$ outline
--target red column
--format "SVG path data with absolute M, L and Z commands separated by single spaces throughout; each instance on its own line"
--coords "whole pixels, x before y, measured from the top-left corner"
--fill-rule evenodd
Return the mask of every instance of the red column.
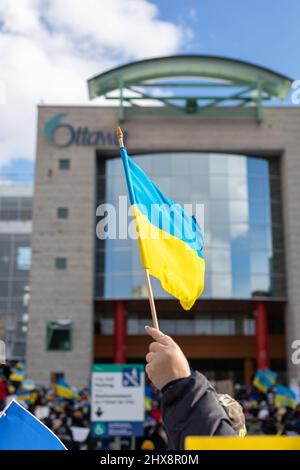
M 269 351 L 269 346 L 268 323 L 268 319 L 266 306 L 264 302 L 260 301 L 261 302 L 257 302 L 255 309 L 256 331 L 256 355 L 257 369 L 261 369 L 268 368 L 270 364 Z
M 120 301 L 116 301 L 114 308 L 114 363 L 118 364 L 122 364 L 126 363 L 126 357 L 125 353 L 126 347 L 126 314 L 124 302 Z

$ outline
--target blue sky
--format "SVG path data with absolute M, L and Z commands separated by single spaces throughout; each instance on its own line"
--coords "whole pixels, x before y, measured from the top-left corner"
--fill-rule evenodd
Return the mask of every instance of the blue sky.
M 4 179 L 21 181 L 20 173 L 24 175 L 24 181 L 28 181 L 33 176 L 36 129 L 36 105 L 42 101 L 46 103 L 74 104 L 86 102 L 86 79 L 95 74 L 126 62 L 159 55 L 184 54 L 204 54 L 225 56 L 252 62 L 275 70 L 295 79 L 300 78 L 300 60 L 297 55 L 300 42 L 300 0 L 111 0 L 104 2 L 96 0 L 49 0 L 48 5 L 46 0 L 20 0 L 16 2 L 0 0 L 0 76 L 7 89 L 7 106 L 1 104 L 0 111 L 3 117 L 0 138 L 0 181 Z
M 188 53 L 220 55 L 253 62 L 273 69 L 296 79 L 300 77 L 300 0 L 175 0 L 155 0 L 155 4 L 159 7 L 161 18 L 176 22 L 183 22 L 191 28 L 194 36 L 187 45 L 182 47 L 182 53 Z

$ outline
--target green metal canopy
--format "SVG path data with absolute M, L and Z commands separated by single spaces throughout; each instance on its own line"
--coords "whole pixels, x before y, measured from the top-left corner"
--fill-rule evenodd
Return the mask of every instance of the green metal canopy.
M 290 78 L 263 67 L 250 63 L 223 57 L 194 55 L 177 55 L 179 56 L 162 57 L 130 63 L 105 72 L 88 80 L 89 95 L 91 99 L 101 96 L 111 99 L 107 94 L 118 89 L 120 93 L 120 118 L 124 117 L 123 103 L 126 102 L 133 106 L 137 106 L 137 100 L 147 99 L 151 98 L 159 101 L 166 106 L 189 113 L 201 113 L 226 102 L 240 107 L 246 104 L 256 105 L 259 119 L 261 102 L 272 98 L 283 99 L 287 97 L 292 82 Z M 153 86 L 166 89 L 172 89 L 182 87 L 188 88 L 189 92 L 183 96 L 172 92 L 168 97 L 165 92 L 160 96 L 156 92 L 155 96 L 144 92 L 146 86 L 148 91 Z M 124 95 L 124 90 L 130 90 L 140 95 L 133 97 Z M 204 88 L 217 91 L 213 96 L 203 93 Z M 196 87 L 201 88 L 201 94 L 193 95 L 190 90 L 195 91 Z M 230 91 L 231 88 L 232 93 L 228 95 L 223 90 Z M 182 82 L 183 77 L 190 81 Z M 166 82 L 170 78 L 173 82 Z M 202 107 L 203 101 L 207 103 Z

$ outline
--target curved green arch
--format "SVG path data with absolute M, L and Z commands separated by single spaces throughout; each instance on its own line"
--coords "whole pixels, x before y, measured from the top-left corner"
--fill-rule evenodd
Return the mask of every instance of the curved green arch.
M 88 82 L 89 95 L 91 99 L 130 84 L 138 85 L 145 81 L 175 77 L 177 78 L 188 77 L 208 78 L 221 81 L 232 84 L 245 84 L 255 87 L 259 86 L 261 90 L 276 98 L 283 99 L 287 97 L 292 81 L 290 78 L 266 68 L 247 62 L 223 57 L 196 55 L 177 55 L 179 56 L 162 57 L 134 62 L 115 68 L 91 78 Z

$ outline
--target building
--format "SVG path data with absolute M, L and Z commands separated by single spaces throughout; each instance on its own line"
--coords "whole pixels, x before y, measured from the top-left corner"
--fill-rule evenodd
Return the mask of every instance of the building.
M 32 205 L 33 193 L 33 186 L 29 184 L 0 184 L 0 191 L 0 331 L 6 344 L 6 356 L 8 360 L 14 360 L 25 359 L 26 351 L 26 341 L 29 297 L 30 293 L 29 286 L 29 278 L 31 262 Z
M 292 82 L 287 77 L 253 64 L 222 58 L 202 56 L 176 56 L 137 62 L 114 69 L 89 80 L 90 98 L 107 96 L 105 106 L 39 106 L 33 223 L 31 294 L 27 355 L 29 371 L 33 379 L 48 382 L 51 374 L 63 374 L 74 384 L 87 383 L 92 361 L 103 362 L 144 361 L 148 340 L 144 335 L 144 325 L 151 320 L 136 242 L 122 237 L 101 241 L 96 235 L 96 226 L 104 214 L 96 208 L 105 201 L 118 206 L 119 196 L 127 194 L 115 131 L 120 122 L 126 134 L 128 151 L 166 194 L 181 203 L 205 203 L 206 261 L 206 291 L 190 312 L 184 312 L 177 301 L 169 297 L 153 279 L 153 284 L 161 329 L 176 338 L 193 365 L 215 379 L 229 378 L 249 383 L 256 368 L 270 365 L 284 377 L 288 368 L 290 379 L 299 379 L 299 366 L 291 362 L 293 340 L 300 339 L 300 246 L 300 160 L 299 107 L 267 106 L 270 100 L 286 99 Z M 119 90 L 118 106 L 107 106 L 108 99 L 116 99 L 115 90 Z

